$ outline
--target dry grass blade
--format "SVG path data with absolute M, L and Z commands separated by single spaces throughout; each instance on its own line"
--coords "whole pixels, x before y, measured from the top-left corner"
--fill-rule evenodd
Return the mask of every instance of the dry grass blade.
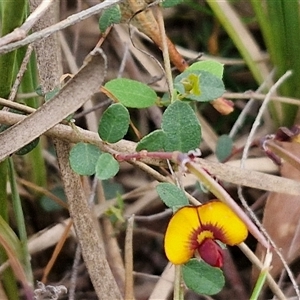
M 287 194 L 270 193 L 264 211 L 263 225 L 276 245 L 280 250 L 284 258 L 290 263 L 299 257 L 299 242 L 300 238 L 299 233 L 299 216 L 300 208 L 299 197 L 286 195 Z M 289 163 L 285 161 L 282 166 L 281 171 L 282 178 L 291 178 L 295 180 L 299 180 L 299 170 Z M 281 272 L 283 265 L 280 259 L 277 255 L 274 255 L 272 263 L 272 268 L 270 272 L 273 276 L 277 276 Z M 281 147 L 284 147 L 285 150 L 299 156 L 300 147 L 298 143 L 281 143 Z M 260 257 L 263 251 L 259 245 L 256 253 Z
M 169 299 L 171 293 L 172 293 L 174 285 L 175 270 L 175 266 L 170 263 L 165 267 L 165 269 L 156 285 L 149 298 L 149 300 L 155 300 L 159 299 L 164 300 Z
M 32 114 L 19 123 L 11 127 L 0 135 L 0 141 L 2 145 L 0 152 L 0 161 L 1 161 L 19 149 L 32 141 L 61 121 L 79 108 L 99 89 L 105 75 L 106 63 L 104 56 L 98 50 L 91 53 L 90 60 L 62 89 L 56 97 L 47 102 Z M 87 86 L 86 82 L 90 83 Z
M 300 195 L 300 183 L 293 180 L 245 169 L 243 170 L 237 167 L 207 160 L 199 159 L 200 165 L 210 173 L 217 177 L 218 179 L 238 185 L 241 185 L 263 190 L 292 195 Z M 84 130 L 78 127 L 78 133 L 74 131 L 71 127 L 62 124 L 58 124 L 45 133 L 47 136 L 54 137 L 73 143 L 82 142 L 86 142 L 94 144 L 106 151 L 131 153 L 135 152 L 136 145 L 134 142 L 122 140 L 114 145 L 104 145 L 100 139 L 98 134 L 90 131 Z M 24 116 L 0 111 L 0 120 L 2 123 L 10 125 L 26 118 Z M 161 165 L 162 161 L 151 159 L 144 159 L 143 162 L 155 165 Z
M 109 7 L 120 2 L 120 0 L 108 0 L 101 3 L 90 8 L 73 15 L 64 20 L 46 28 L 34 33 L 23 39 L 19 41 L 0 47 L 0 53 L 2 54 L 7 53 L 26 45 L 45 38 L 61 30 L 77 23 L 83 20 L 99 13 L 104 9 Z
M 100 241 L 93 222 L 92 213 L 85 198 L 85 195 L 81 183 L 80 176 L 73 172 L 69 164 L 69 154 L 70 148 L 69 144 L 60 141 L 57 153 L 59 160 L 60 168 L 66 194 L 68 199 L 70 215 L 74 223 L 79 242 L 82 250 L 83 257 L 87 267 L 92 283 L 99 298 L 106 299 L 123 299 L 107 262 L 105 253 L 104 246 Z
M 218 179 L 238 185 L 246 186 L 258 189 L 280 193 L 284 193 L 292 195 L 300 195 L 300 183 L 296 181 L 289 179 L 257 172 L 244 169 L 244 170 L 223 164 L 204 160 L 205 159 L 200 159 L 200 165 L 210 173 L 217 177 Z
M 126 271 L 125 286 L 125 299 L 134 299 L 133 286 L 134 286 L 133 277 L 133 251 L 132 247 L 133 233 L 134 219 L 134 215 L 128 219 L 128 223 L 126 232 L 125 247 L 125 267 Z

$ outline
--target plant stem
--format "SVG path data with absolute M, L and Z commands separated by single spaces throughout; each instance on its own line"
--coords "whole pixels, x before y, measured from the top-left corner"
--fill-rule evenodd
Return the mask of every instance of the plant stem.
M 171 103 L 174 101 L 174 96 L 173 89 L 174 91 L 173 82 L 172 73 L 171 69 L 169 52 L 167 43 L 167 39 L 165 29 L 162 11 L 162 7 L 159 5 L 157 5 L 156 8 L 158 25 L 159 27 L 161 37 L 162 51 L 166 76 L 166 78 L 169 90 Z
M 173 300 L 183 300 L 184 298 L 183 288 L 182 281 L 182 269 L 181 265 L 175 265 L 175 272 L 174 289 L 174 293 Z
M 269 252 L 267 252 L 265 259 L 265 261 L 263 267 L 257 280 L 252 293 L 250 299 L 255 300 L 257 300 L 258 299 L 260 294 L 262 291 L 262 290 L 267 278 L 268 272 L 270 268 L 272 258 L 272 254 Z

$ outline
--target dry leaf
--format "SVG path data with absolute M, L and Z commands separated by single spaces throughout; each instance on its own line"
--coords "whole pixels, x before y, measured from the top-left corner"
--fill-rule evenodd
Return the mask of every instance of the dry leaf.
M 287 194 L 275 193 L 270 193 L 268 197 L 264 212 L 263 221 L 263 225 L 266 230 L 279 249 L 280 249 L 284 258 L 290 263 L 299 257 L 300 251 L 300 200 L 299 196 L 292 196 Z M 300 172 L 290 164 L 284 161 L 280 170 L 282 177 L 288 178 L 300 181 Z M 274 254 L 272 264 L 272 268 L 270 272 L 274 277 L 278 276 L 283 268 L 283 265 L 277 254 Z M 300 144 L 296 143 L 281 142 L 279 145 L 293 154 L 299 157 L 300 153 Z M 263 257 L 265 251 L 261 245 L 258 245 L 256 252 L 259 258 Z

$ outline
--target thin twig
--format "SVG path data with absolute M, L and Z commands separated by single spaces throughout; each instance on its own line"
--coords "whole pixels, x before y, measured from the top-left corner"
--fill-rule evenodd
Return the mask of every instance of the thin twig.
M 114 5 L 118 3 L 122 2 L 122 0 L 107 0 L 103 2 L 92 7 L 70 16 L 64 20 L 46 28 L 34 33 L 23 39 L 19 41 L 8 44 L 0 47 L 0 54 L 7 53 L 14 50 L 18 48 L 45 38 L 59 31 L 77 23 L 81 22 L 81 21 L 101 12 L 101 11 Z
M 244 168 L 245 164 L 252 141 L 254 135 L 260 124 L 261 119 L 264 112 L 267 108 L 267 106 L 270 100 L 271 96 L 278 88 L 292 73 L 291 71 L 287 71 L 270 89 L 259 111 L 251 129 L 245 145 L 244 150 L 242 156 L 240 168 Z M 238 186 L 238 195 L 241 202 L 245 209 L 249 212 L 250 216 L 262 232 L 267 238 L 269 242 L 272 246 L 282 262 L 293 285 L 295 291 L 299 299 L 300 297 L 300 293 L 298 285 L 293 275 L 291 270 L 288 265 L 281 252 L 277 247 L 274 242 L 264 228 L 254 213 L 250 208 L 246 200 L 243 196 L 242 186 Z
M 292 73 L 291 71 L 287 71 L 270 89 L 267 95 L 266 96 L 264 101 L 260 109 L 254 122 L 246 142 L 243 153 L 241 161 L 241 168 L 244 168 L 245 162 L 246 158 L 247 160 L 248 153 L 256 131 L 260 125 L 261 119 L 263 114 L 267 108 L 267 106 L 270 100 L 271 96 L 277 89 Z
M 35 10 L 35 11 L 31 13 L 24 23 L 19 28 L 15 28 L 14 31 L 0 38 L 0 47 L 2 46 L 25 38 L 28 32 L 38 20 L 39 20 L 52 4 L 53 2 L 58 0 L 44 0 Z
M 0 98 L 0 105 L 5 107 L 17 110 L 22 112 L 27 113 L 29 114 L 34 112 L 35 110 L 35 109 L 28 106 L 23 105 L 16 102 L 14 102 L 7 100 L 3 98 Z
M 167 39 L 165 29 L 163 16 L 162 11 L 162 7 L 159 5 L 157 5 L 156 8 L 158 25 L 159 27 L 161 39 L 163 60 L 164 60 L 164 66 L 166 77 L 167 82 L 171 100 L 171 103 L 173 100 L 173 82 L 172 73 L 171 69 L 169 52 L 167 43 Z
M 247 103 L 241 113 L 232 127 L 230 133 L 229 132 L 229 137 L 233 138 L 236 134 L 238 130 L 242 127 L 244 121 L 249 111 L 253 104 L 255 99 L 252 96 L 251 98 Z M 256 93 L 260 93 L 262 91 L 269 85 L 269 81 L 272 80 L 272 79 L 274 75 L 274 70 L 273 70 L 266 79 L 259 87 L 256 91 Z
M 75 299 L 76 283 L 78 272 L 79 263 L 81 259 L 81 253 L 82 255 L 80 244 L 77 244 L 76 248 L 75 255 L 72 267 L 72 271 L 70 280 L 69 295 L 68 300 L 73 300 Z
M 238 100 L 245 99 L 252 99 L 259 100 L 263 101 L 266 97 L 266 94 L 263 94 L 251 91 L 248 91 L 244 93 L 224 93 L 223 96 L 224 98 L 233 99 L 240 99 Z M 291 98 L 287 97 L 277 96 L 272 96 L 271 95 L 270 100 L 279 102 L 284 103 L 291 104 L 295 105 L 300 106 L 300 99 Z
M 254 265 L 260 270 L 262 270 L 263 266 L 263 265 L 259 259 L 257 257 L 245 243 L 242 243 L 238 245 L 239 247 L 242 251 L 252 263 Z M 284 295 L 275 281 L 272 276 L 268 273 L 267 276 L 268 285 L 275 295 L 281 300 L 286 300 L 285 296 Z
M 125 299 L 134 299 L 133 286 L 134 286 L 133 275 L 133 233 L 134 219 L 134 215 L 132 215 L 128 220 L 125 242 L 125 275 L 126 273 L 125 280 Z
M 12 88 L 8 99 L 10 101 L 14 101 L 16 97 L 18 89 L 25 72 L 33 50 L 33 46 L 31 45 L 30 44 L 27 48 L 25 55 L 19 70 Z

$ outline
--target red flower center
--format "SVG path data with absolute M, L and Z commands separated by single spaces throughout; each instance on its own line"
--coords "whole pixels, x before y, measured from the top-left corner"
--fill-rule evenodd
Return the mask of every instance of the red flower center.
M 223 252 L 221 247 L 213 240 L 208 238 L 203 241 L 196 250 L 197 250 L 200 256 L 205 262 L 214 267 L 218 267 L 219 268 L 223 266 Z

